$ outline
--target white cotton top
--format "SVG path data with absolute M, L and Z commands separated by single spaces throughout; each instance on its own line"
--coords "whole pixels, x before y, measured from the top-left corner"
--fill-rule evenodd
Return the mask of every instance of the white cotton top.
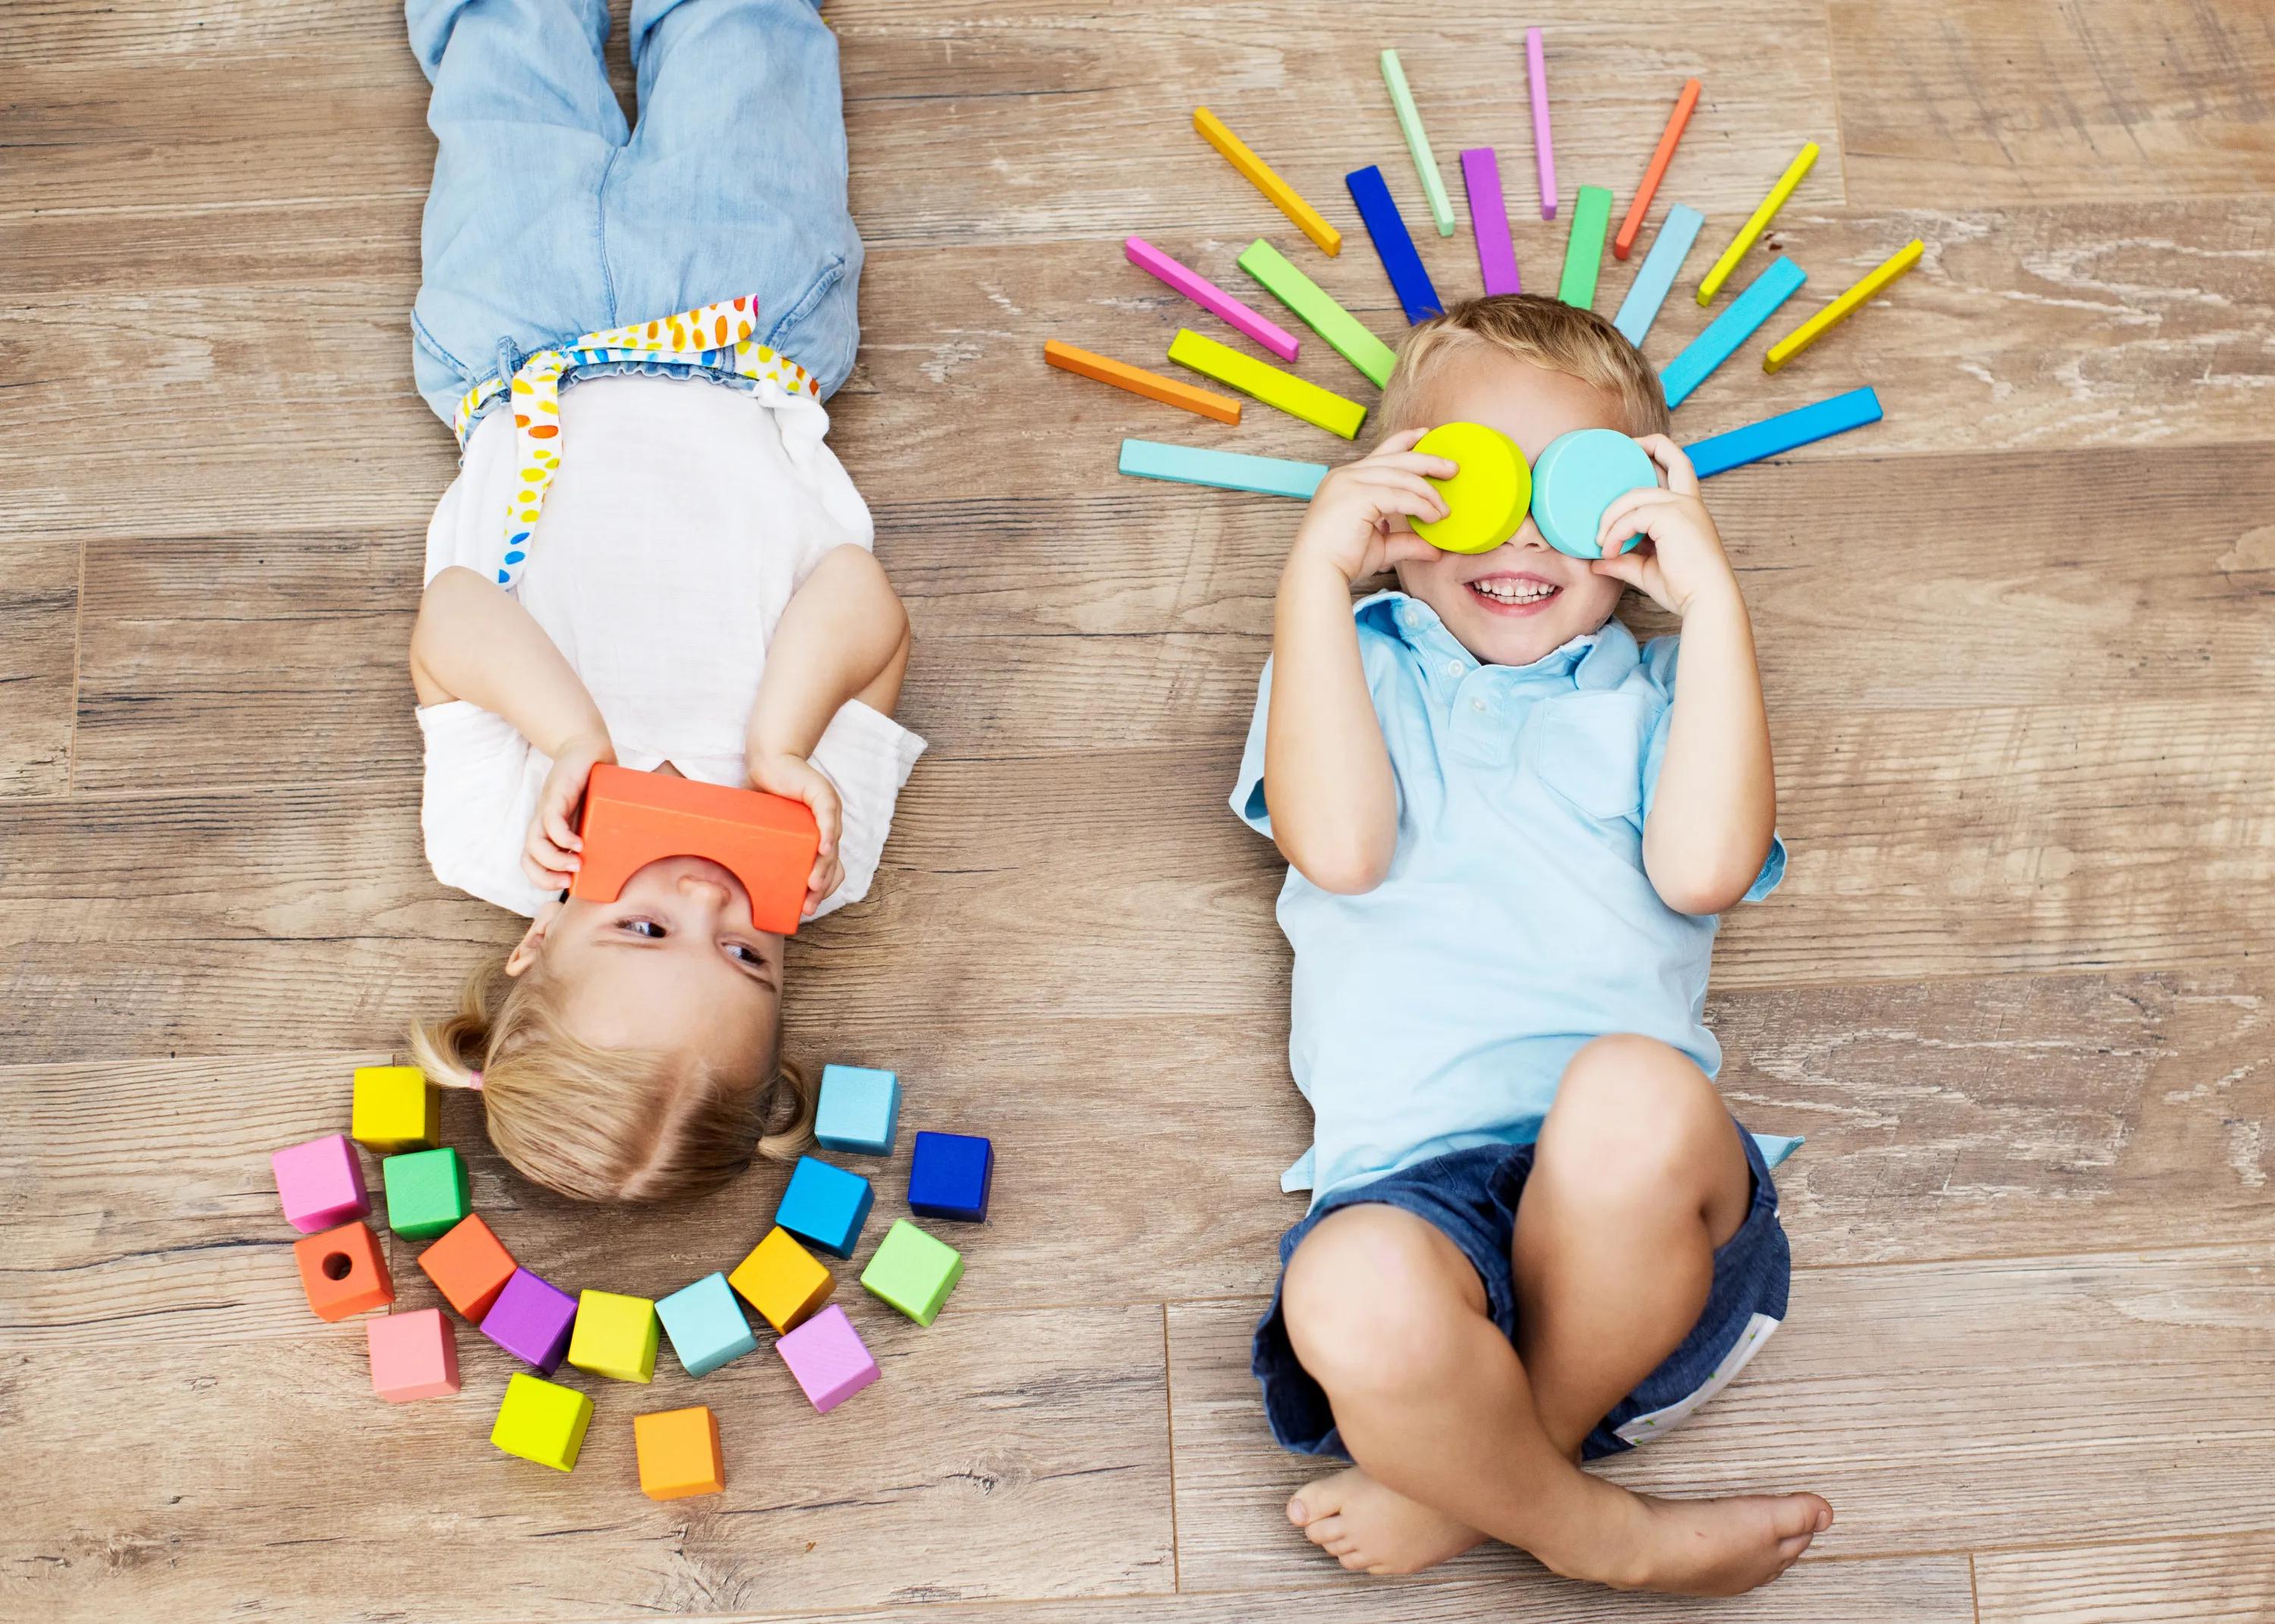
M 759 394 L 701 381 L 619 374 L 579 382 L 560 395 L 561 463 L 523 569 L 518 598 L 587 685 L 624 766 L 649 771 L 668 761 L 691 779 L 745 787 L 744 733 L 770 640 L 792 593 L 825 555 L 841 544 L 872 548 L 874 526 L 865 503 L 824 439 L 828 421 L 821 404 L 769 386 Z M 422 826 L 427 860 L 442 882 L 527 917 L 554 895 L 530 883 L 519 862 L 549 761 L 503 718 L 459 699 L 418 710 L 425 744 Z M 850 701 L 834 717 L 811 759 L 840 791 L 844 882 L 820 908 L 824 913 L 867 895 L 899 793 L 926 742 L 867 705 Z M 522 487 L 510 413 L 500 410 L 479 423 L 429 525 L 424 578 L 456 564 L 495 580 L 503 555 L 509 498 Z

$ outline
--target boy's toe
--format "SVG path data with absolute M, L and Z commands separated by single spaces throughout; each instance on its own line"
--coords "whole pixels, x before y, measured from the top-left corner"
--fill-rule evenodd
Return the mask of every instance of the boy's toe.
M 1343 1537 L 1343 1522 L 1339 1515 L 1319 1516 L 1304 1526 L 1304 1534 L 1314 1543 L 1329 1547 Z

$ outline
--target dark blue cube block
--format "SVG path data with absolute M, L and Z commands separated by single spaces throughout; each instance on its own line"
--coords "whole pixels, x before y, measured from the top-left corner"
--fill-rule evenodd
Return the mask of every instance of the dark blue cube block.
M 978 1223 L 986 1219 L 991 1189 L 994 1156 L 992 1143 L 986 1137 L 921 1131 L 915 1135 L 908 1198 L 911 1211 L 924 1217 Z

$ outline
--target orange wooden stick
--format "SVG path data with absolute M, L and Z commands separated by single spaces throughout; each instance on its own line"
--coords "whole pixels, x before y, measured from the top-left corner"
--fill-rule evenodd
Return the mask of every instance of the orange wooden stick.
M 1651 202 L 1659 185 L 1701 92 L 1701 80 L 1693 78 L 1687 79 L 1636 196 L 1613 243 L 1614 257 L 1622 261 L 1628 258 L 1637 237 Z
M 1241 419 L 1242 402 L 1052 339 L 1045 341 L 1045 359 L 1050 366 L 1105 382 L 1147 398 L 1228 424 L 1237 424 Z

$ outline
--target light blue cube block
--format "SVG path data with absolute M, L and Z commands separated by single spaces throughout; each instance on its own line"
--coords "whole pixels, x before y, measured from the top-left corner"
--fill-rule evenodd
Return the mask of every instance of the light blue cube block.
M 799 1158 L 775 1214 L 775 1224 L 837 1258 L 850 1257 L 874 1199 L 868 1180 L 810 1157 Z
M 828 1063 L 823 1070 L 814 1129 L 815 1140 L 821 1147 L 843 1152 L 883 1156 L 891 1154 L 902 1092 L 896 1074 L 887 1070 Z
M 717 1272 L 657 1301 L 655 1308 L 676 1356 L 690 1377 L 700 1377 L 744 1355 L 755 1351 L 759 1345 L 723 1273 Z

